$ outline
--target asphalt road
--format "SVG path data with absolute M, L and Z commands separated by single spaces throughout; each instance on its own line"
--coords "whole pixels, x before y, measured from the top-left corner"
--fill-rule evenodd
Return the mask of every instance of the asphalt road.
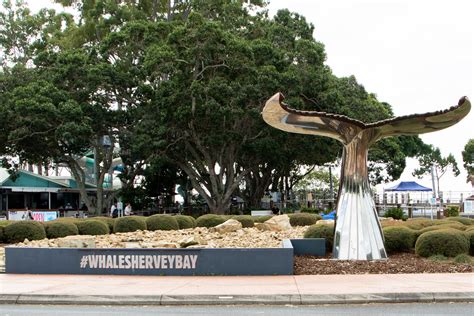
M 122 307 L 112 306 L 62 306 L 40 305 L 0 305 L 0 316 L 49 315 L 53 316 L 58 315 L 115 315 L 120 316 L 143 315 L 224 315 L 228 316 L 255 315 L 270 315 L 274 316 L 285 315 L 375 315 L 447 315 L 451 316 L 458 315 L 474 315 L 474 303 L 447 303 L 417 304 L 414 303 L 410 304 L 377 304 L 355 305 L 297 306 L 126 306 Z

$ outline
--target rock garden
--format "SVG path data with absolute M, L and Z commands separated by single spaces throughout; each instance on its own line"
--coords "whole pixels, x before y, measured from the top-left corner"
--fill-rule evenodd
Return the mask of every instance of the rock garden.
M 69 247 L 92 248 L 280 248 L 282 240 L 293 238 L 325 238 L 328 252 L 325 257 L 315 257 L 303 256 L 295 257 L 295 274 L 335 274 L 453 272 L 473 272 L 474 236 L 474 220 L 460 217 L 451 217 L 441 220 L 415 219 L 406 221 L 381 218 L 386 248 L 390 259 L 381 261 L 340 261 L 331 259 L 334 222 L 321 220 L 319 215 L 303 213 L 266 217 L 268 216 L 255 217 L 243 215 L 238 216 L 206 215 L 196 218 L 182 215 L 155 215 L 148 217 L 129 216 L 116 219 L 101 217 L 86 219 L 64 218 L 44 223 L 29 221 L 10 222 L 0 221 L 0 242 L 19 247 Z

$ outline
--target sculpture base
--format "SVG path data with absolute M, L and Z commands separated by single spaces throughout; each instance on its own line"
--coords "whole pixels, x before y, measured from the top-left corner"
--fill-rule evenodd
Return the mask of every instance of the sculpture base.
M 373 199 L 371 195 L 369 185 L 366 181 L 358 184 L 346 179 L 341 191 L 337 207 L 337 215 L 334 239 L 333 258 L 343 260 L 373 260 L 386 259 L 387 255 L 385 250 L 383 236 L 380 224 Z

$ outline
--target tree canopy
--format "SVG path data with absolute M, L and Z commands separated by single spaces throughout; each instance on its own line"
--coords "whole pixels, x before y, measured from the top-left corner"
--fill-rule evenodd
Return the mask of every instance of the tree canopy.
M 98 184 L 102 183 L 115 154 L 121 157 L 124 167 L 121 177 L 124 192 L 133 192 L 137 177 L 145 177 L 148 195 L 151 187 L 161 192 L 170 191 L 170 185 L 160 186 L 154 180 L 165 177 L 169 181 L 183 182 L 182 171 L 187 176 L 192 186 L 204 199 L 213 213 L 227 213 L 233 195 L 240 193 L 252 204 L 256 206 L 266 189 L 289 191 L 301 178 L 300 165 L 322 165 L 336 160 L 341 150 L 340 145 L 330 139 L 285 133 L 267 126 L 259 115 L 266 100 L 277 91 L 284 93 L 293 108 L 340 113 L 369 123 L 393 116 L 391 105 L 377 100 L 376 94 L 368 93 L 355 77 L 338 78 L 325 63 L 326 57 L 324 46 L 313 37 L 314 27 L 301 15 L 284 10 L 269 18 L 264 1 L 198 0 L 191 1 L 129 0 L 56 0 L 64 6 L 76 8 L 78 17 L 45 9 L 33 15 L 21 1 L 16 7 L 6 0 L 1 18 L 0 45 L 4 62 L 0 80 L 1 124 L 0 153 L 31 162 L 48 161 L 67 164 L 73 174 L 84 185 L 86 180 L 82 170 L 75 162 L 79 156 L 94 150 L 97 158 L 96 169 Z M 377 143 L 369 155 L 372 173 L 371 180 L 375 183 L 399 177 L 405 166 L 405 157 L 417 155 L 422 143 L 417 136 L 390 138 Z M 103 146 L 103 137 L 108 137 L 120 150 Z M 170 171 L 181 175 L 170 181 Z M 97 209 L 102 209 L 104 202 L 98 201 Z

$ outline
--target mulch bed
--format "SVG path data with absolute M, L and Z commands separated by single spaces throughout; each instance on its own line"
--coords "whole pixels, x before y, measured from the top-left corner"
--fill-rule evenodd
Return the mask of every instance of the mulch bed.
M 474 264 L 461 264 L 450 261 L 434 261 L 422 258 L 412 253 L 400 253 L 389 255 L 389 260 L 377 261 L 361 261 L 339 260 L 332 260 L 330 255 L 325 257 L 299 256 L 294 256 L 294 274 L 299 275 L 318 275 L 341 274 L 390 274 L 413 273 L 463 273 L 474 272 Z

